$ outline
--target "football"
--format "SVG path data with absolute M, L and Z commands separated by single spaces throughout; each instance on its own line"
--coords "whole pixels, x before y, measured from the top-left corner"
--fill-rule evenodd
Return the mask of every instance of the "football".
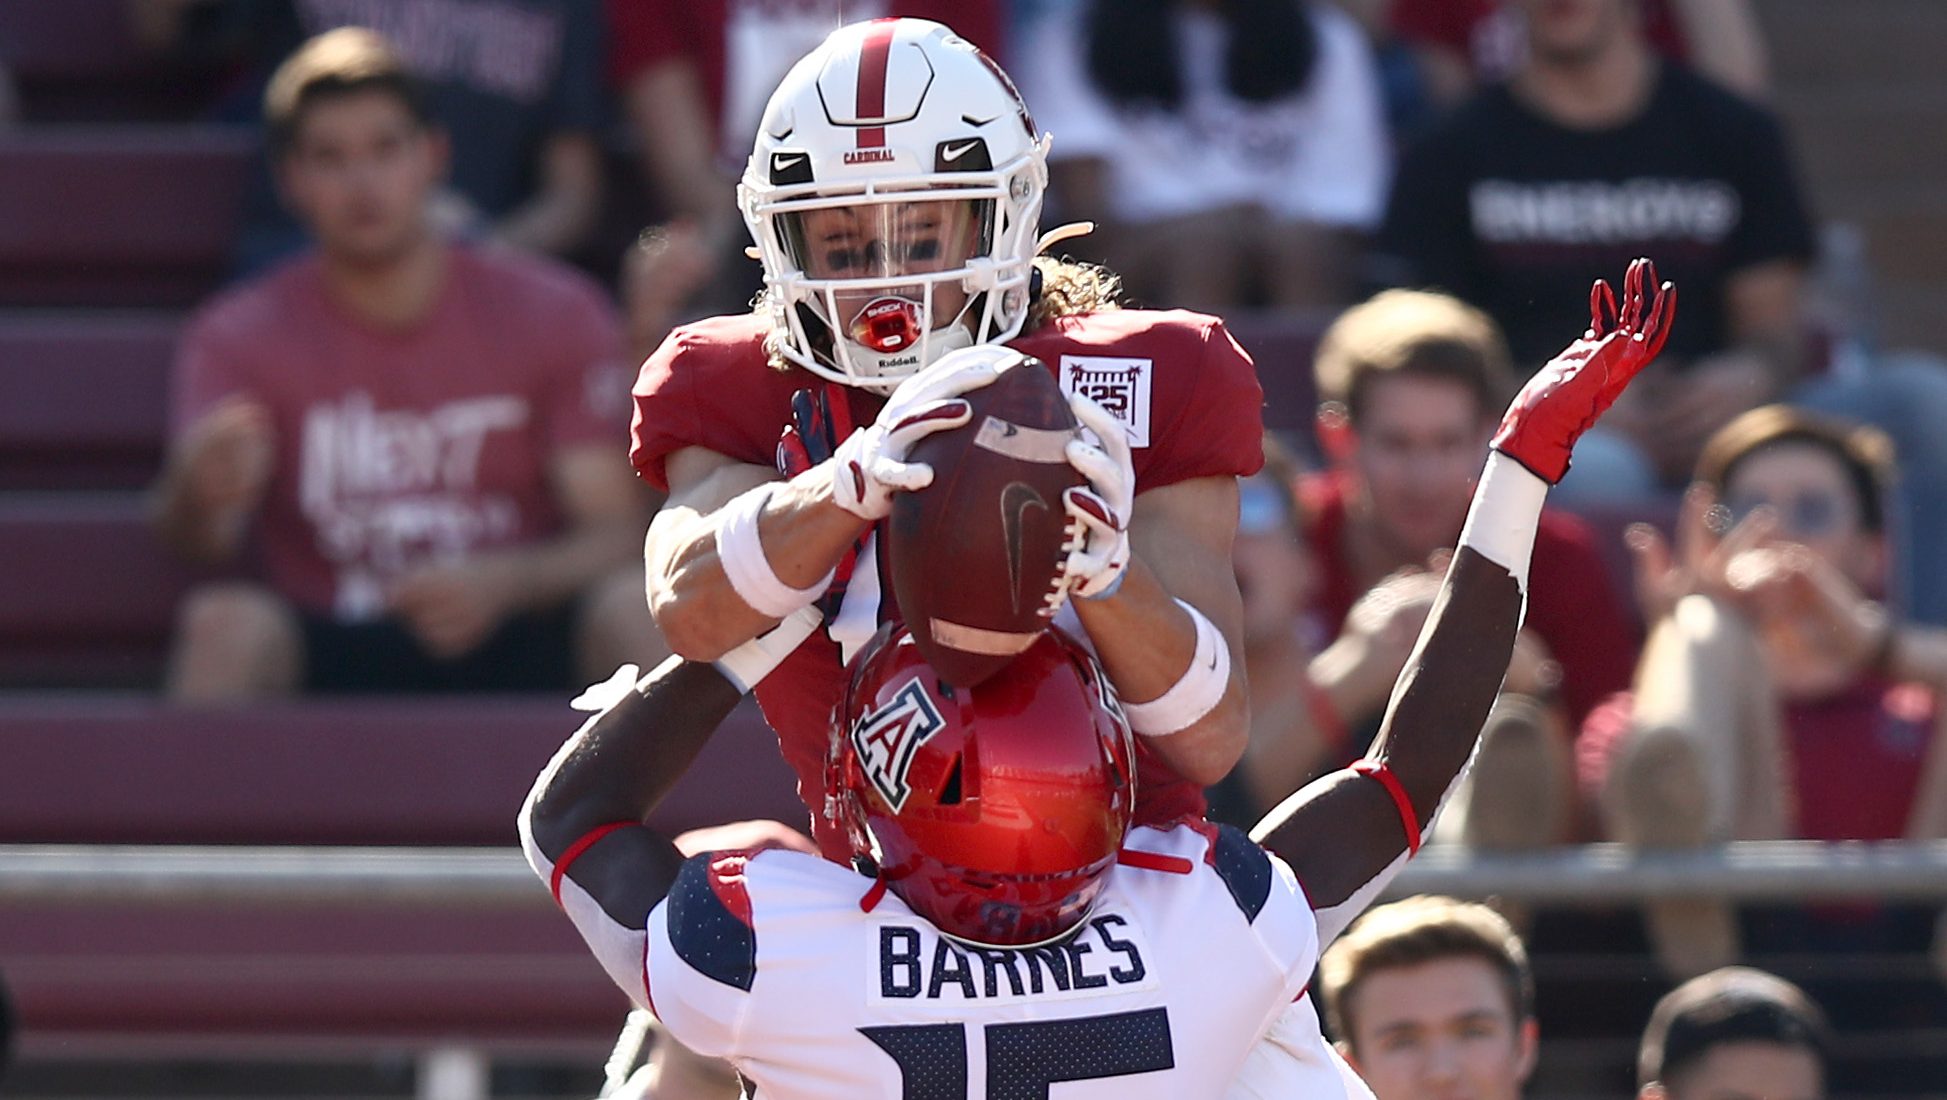
M 932 465 L 935 480 L 925 490 L 896 494 L 886 530 L 886 551 L 896 602 L 921 653 L 949 684 L 970 688 L 999 670 L 1040 635 L 1059 606 L 1068 522 L 1062 492 L 1085 482 L 1064 456 L 1065 444 L 1077 435 L 1077 422 L 1051 372 L 1038 360 L 1026 358 L 991 383 L 966 395 L 973 411 L 968 424 L 929 436 L 915 445 L 909 458 Z

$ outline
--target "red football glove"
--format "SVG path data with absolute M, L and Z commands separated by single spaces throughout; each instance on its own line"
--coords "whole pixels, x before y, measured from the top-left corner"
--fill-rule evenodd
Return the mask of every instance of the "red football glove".
M 1553 485 L 1567 473 L 1573 444 L 1613 403 L 1631 379 L 1661 351 L 1675 314 L 1676 290 L 1672 283 L 1656 284 L 1653 263 L 1640 257 L 1627 270 L 1622 308 L 1618 311 L 1612 287 L 1597 279 L 1591 291 L 1591 328 L 1526 383 L 1509 407 L 1491 445 Z M 1658 287 L 1645 313 L 1644 284 Z

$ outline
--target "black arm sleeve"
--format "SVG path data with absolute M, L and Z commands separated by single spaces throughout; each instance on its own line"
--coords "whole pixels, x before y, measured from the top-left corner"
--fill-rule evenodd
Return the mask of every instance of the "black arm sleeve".
M 530 859 L 547 879 L 573 846 L 602 826 L 628 822 L 577 854 L 564 873 L 597 901 L 607 915 L 628 927 L 641 928 L 650 910 L 665 896 L 683 860 L 669 839 L 641 824 L 688 767 L 714 731 L 736 706 L 741 694 L 713 664 L 671 659 L 602 711 L 589 719 L 557 754 L 539 778 L 523 810 L 522 829 L 531 840 Z
M 1460 547 L 1421 639 L 1402 673 L 1382 727 L 1368 755 L 1387 764 L 1407 792 L 1423 831 L 1465 766 L 1496 697 L 1510 659 L 1522 609 L 1522 593 L 1513 575 L 1467 546 Z M 1269 814 L 1252 833 L 1289 863 L 1321 918 L 1321 944 L 1328 939 L 1324 912 L 1344 908 L 1344 925 L 1401 865 L 1409 846 L 1401 817 L 1390 796 L 1378 781 L 1343 770 L 1316 780 Z

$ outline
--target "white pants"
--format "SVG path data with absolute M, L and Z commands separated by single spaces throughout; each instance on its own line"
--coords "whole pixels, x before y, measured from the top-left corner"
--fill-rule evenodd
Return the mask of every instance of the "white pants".
M 1247 1055 L 1247 1059 L 1223 1100 L 1373 1100 L 1372 1092 L 1330 1043 L 1324 1041 L 1316 1012 L 1308 995 L 1293 1002 Z

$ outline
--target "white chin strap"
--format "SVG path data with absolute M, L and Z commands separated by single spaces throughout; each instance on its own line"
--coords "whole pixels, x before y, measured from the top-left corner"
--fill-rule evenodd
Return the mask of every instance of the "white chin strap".
M 853 376 L 861 387 L 888 392 L 900 382 L 916 373 L 945 354 L 973 346 L 973 338 L 964 321 L 956 320 L 944 328 L 931 331 L 920 345 L 920 361 L 915 364 L 913 350 L 891 353 L 878 352 L 849 339 L 842 341 L 843 351 Z

